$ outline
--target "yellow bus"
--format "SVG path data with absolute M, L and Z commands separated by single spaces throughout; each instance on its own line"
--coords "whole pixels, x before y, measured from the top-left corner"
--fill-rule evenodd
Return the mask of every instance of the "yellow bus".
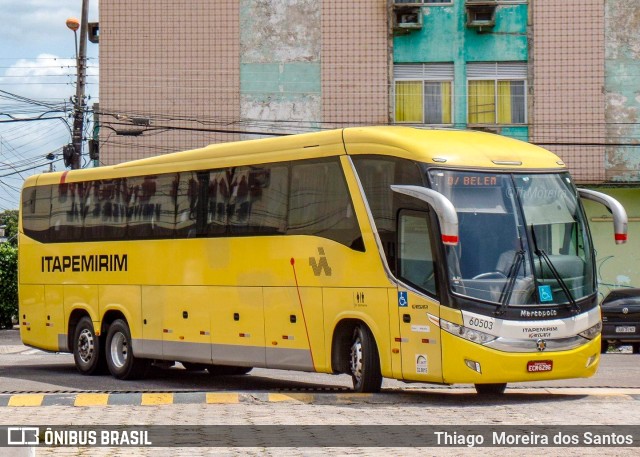
M 562 160 L 544 149 L 512 139 L 481 132 L 412 129 L 408 127 L 363 127 L 222 144 L 104 167 L 44 174 L 27 178 L 22 193 L 19 234 L 19 285 L 21 336 L 26 345 L 50 351 L 72 352 L 79 372 L 86 375 L 107 371 L 119 379 L 141 378 L 151 363 L 182 363 L 186 369 L 205 369 L 214 374 L 244 374 L 256 367 L 351 375 L 355 392 L 379 392 L 383 378 L 439 384 L 473 383 L 479 393 L 502 393 L 507 383 L 591 376 L 597 370 L 601 348 L 601 324 L 593 246 L 580 197 L 598 201 L 613 211 L 615 242 L 626 241 L 626 214 L 620 203 L 601 193 L 576 188 Z

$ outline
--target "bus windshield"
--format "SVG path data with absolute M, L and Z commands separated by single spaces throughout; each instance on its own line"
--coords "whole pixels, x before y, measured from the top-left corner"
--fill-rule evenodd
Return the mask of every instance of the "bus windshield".
M 502 305 L 539 305 L 568 304 L 577 308 L 576 301 L 595 293 L 592 251 L 583 213 L 579 204 L 576 190 L 568 173 L 544 174 L 520 174 L 435 170 L 430 170 L 429 175 L 432 187 L 450 200 L 456 208 L 459 222 L 459 244 L 446 247 L 450 282 L 454 293 L 475 299 Z

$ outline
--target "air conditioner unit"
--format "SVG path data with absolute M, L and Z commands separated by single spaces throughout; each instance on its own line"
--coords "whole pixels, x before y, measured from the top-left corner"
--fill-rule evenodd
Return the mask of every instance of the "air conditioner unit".
M 480 32 L 484 28 L 492 28 L 495 24 L 495 14 L 497 7 L 497 0 L 465 0 L 465 6 L 467 14 L 467 19 L 466 26 L 472 28 L 477 28 Z
M 421 8 L 419 3 L 400 3 L 396 2 L 393 6 L 393 29 L 395 34 L 406 34 L 413 30 L 421 29 L 423 24 L 423 17 Z

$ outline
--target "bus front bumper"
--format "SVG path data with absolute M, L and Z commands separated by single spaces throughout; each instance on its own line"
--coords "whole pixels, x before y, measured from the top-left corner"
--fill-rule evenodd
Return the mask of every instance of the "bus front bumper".
M 495 350 L 466 340 L 443 331 L 441 335 L 443 349 L 442 353 L 443 373 L 444 382 L 448 384 L 465 383 L 482 384 L 520 382 L 532 382 L 548 380 L 589 377 L 595 374 L 599 365 L 601 344 L 600 336 L 577 348 L 570 350 L 563 351 L 516 352 L 512 353 Z

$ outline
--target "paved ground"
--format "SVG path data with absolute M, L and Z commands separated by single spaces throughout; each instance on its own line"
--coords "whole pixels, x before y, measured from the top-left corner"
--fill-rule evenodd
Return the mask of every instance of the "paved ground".
M 513 426 L 523 434 L 537 426 L 548 426 L 563 431 L 567 425 L 577 425 L 579 431 L 587 426 L 613 425 L 615 430 L 631 425 L 635 440 L 640 440 L 640 388 L 613 389 L 581 387 L 570 389 L 550 386 L 509 390 L 505 397 L 478 397 L 471 388 L 446 389 L 417 385 L 396 391 L 372 395 L 347 392 L 330 393 L 220 392 L 127 392 L 109 393 L 77 392 L 54 394 L 0 394 L 0 426 L 65 426 L 69 430 L 82 426 L 128 425 L 163 426 L 164 438 L 173 443 L 181 443 L 187 432 L 196 427 L 210 425 L 227 434 L 239 427 L 273 425 L 286 425 L 273 433 L 284 444 L 293 442 L 292 437 L 304 430 L 303 426 L 322 425 L 328 427 L 324 433 L 352 434 L 355 442 L 384 442 L 380 447 L 341 447 L 337 448 L 296 446 L 286 447 L 150 447 L 116 448 L 74 447 L 0 448 L 1 457 L 53 455 L 121 456 L 210 455 L 236 456 L 245 455 L 299 456 L 333 455 L 382 456 L 396 455 L 421 456 L 487 455 L 498 456 L 606 456 L 639 455 L 638 447 L 630 448 L 590 446 L 565 448 L 535 446 L 478 448 L 456 447 L 398 447 L 397 442 L 404 436 L 402 431 L 462 426 L 466 431 L 478 426 Z M 15 344 L 3 346 L 0 331 L 0 351 L 22 353 L 30 349 Z M 629 356 L 629 363 L 637 363 L 637 356 Z M 389 426 L 381 429 L 374 426 Z
M 18 406 L 4 410 L 10 412 L 0 416 L 0 425 L 67 425 L 71 427 L 83 425 L 167 425 L 172 442 L 180 442 L 181 426 L 219 425 L 224 426 L 255 425 L 290 425 L 278 432 L 284 442 L 302 425 L 344 426 L 365 435 L 371 433 L 371 440 L 379 438 L 380 429 L 347 427 L 359 425 L 388 425 L 394 429 L 419 425 L 426 428 L 436 426 L 514 425 L 526 430 L 526 426 L 607 425 L 636 424 L 640 435 L 640 392 L 634 391 L 625 394 L 578 390 L 574 392 L 546 393 L 537 389 L 532 392 L 522 392 L 488 400 L 462 390 L 444 393 L 407 392 L 401 396 L 393 394 L 365 395 L 343 394 L 286 395 L 276 394 L 229 394 L 225 397 L 210 398 L 210 403 L 169 404 L 160 394 L 151 404 L 137 406 L 123 405 L 89 406 Z M 492 455 L 512 457 L 515 451 L 518 455 L 594 455 L 603 456 L 638 455 L 638 448 L 549 448 L 545 450 L 539 447 L 501 448 L 415 448 L 393 447 L 338 449 L 298 447 L 294 448 L 194 448 L 37 448 L 37 455 L 309 455 Z

